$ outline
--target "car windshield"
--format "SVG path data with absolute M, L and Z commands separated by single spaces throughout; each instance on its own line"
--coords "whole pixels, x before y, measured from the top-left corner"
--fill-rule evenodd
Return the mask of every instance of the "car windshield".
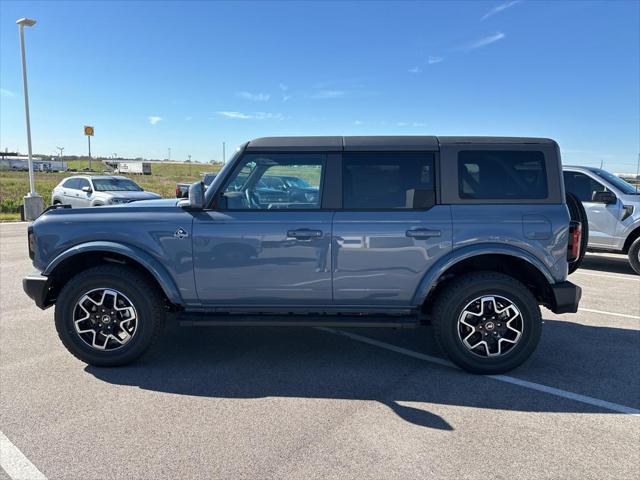
M 600 177 L 606 180 L 618 189 L 624 194 L 639 194 L 638 188 L 632 185 L 616 175 L 604 170 L 598 169 L 594 169 L 594 173 Z
M 112 178 L 102 178 L 100 179 L 93 179 L 93 183 L 96 191 L 142 191 L 143 189 L 134 182 L 128 179 Z
M 204 174 L 203 182 L 206 186 L 210 185 L 213 181 L 215 179 L 216 175 L 215 173 Z
M 289 187 L 306 188 L 310 188 L 310 185 L 304 180 L 298 177 L 287 177 L 286 176 L 285 181 Z

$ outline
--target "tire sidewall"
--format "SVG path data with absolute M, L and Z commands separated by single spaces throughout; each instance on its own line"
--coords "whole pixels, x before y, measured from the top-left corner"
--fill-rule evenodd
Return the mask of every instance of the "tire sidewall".
M 55 312 L 56 327 L 61 338 L 66 347 L 80 359 L 94 365 L 118 365 L 128 363 L 142 354 L 153 340 L 154 327 L 153 316 L 154 309 L 142 288 L 147 283 L 135 281 L 136 276 L 130 277 L 117 277 L 113 275 L 85 275 L 71 280 L 64 288 L 56 303 Z M 126 296 L 135 308 L 137 314 L 138 324 L 133 338 L 123 346 L 115 350 L 109 351 L 96 350 L 85 343 L 76 331 L 73 321 L 73 315 L 76 304 L 85 293 L 98 288 L 111 288 L 117 290 Z
M 450 316 L 441 331 L 442 339 L 447 347 L 447 353 L 453 361 L 467 370 L 479 373 L 497 373 L 510 370 L 520 364 L 529 357 L 538 344 L 541 333 L 541 322 L 539 306 L 527 295 L 510 286 L 504 285 L 499 282 L 493 282 L 493 285 L 467 289 L 465 294 L 454 300 L 448 311 Z M 481 296 L 498 296 L 503 297 L 513 303 L 520 311 L 523 321 L 523 330 L 521 339 L 510 351 L 498 357 L 483 357 L 472 353 L 464 345 L 458 333 L 458 320 L 463 309 L 473 300 Z
M 631 266 L 636 273 L 640 275 L 640 258 L 638 257 L 640 253 L 640 236 L 632 243 L 629 249 L 628 254 L 629 261 Z

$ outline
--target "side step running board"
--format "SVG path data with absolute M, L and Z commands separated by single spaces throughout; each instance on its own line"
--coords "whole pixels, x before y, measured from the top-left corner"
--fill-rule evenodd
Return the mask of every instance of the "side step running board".
M 374 328 L 380 327 L 393 328 L 416 328 L 419 324 L 418 316 L 351 316 L 347 315 L 337 316 L 289 315 L 285 316 L 269 315 L 222 315 L 198 313 L 190 314 L 181 313 L 176 316 L 180 326 L 190 327 L 195 326 L 219 326 L 252 327 L 260 326 L 271 327 L 318 327 L 351 328 L 355 327 Z

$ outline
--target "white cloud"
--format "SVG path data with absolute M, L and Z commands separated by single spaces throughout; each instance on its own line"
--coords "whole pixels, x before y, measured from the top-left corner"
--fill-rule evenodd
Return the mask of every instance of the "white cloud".
M 429 56 L 428 59 L 428 63 L 430 64 L 434 64 L 442 62 L 444 59 L 443 57 L 437 56 Z
M 408 70 L 409 73 L 416 74 L 421 72 L 421 70 L 418 66 L 414 66 Z
M 163 118 L 158 116 L 148 116 L 148 120 L 151 125 L 155 125 L 159 123 L 159 122 L 163 120 Z
M 289 88 L 288 86 L 282 83 L 280 83 L 279 86 L 280 90 L 283 91 L 283 92 L 288 90 Z
M 355 120 L 357 121 L 354 121 L 354 125 L 363 125 L 363 122 L 359 120 Z
M 501 32 L 497 32 L 497 33 L 483 37 L 467 45 L 464 49 L 467 50 L 472 50 L 480 48 L 491 44 L 501 40 L 507 36 Z
M 407 122 L 397 122 L 396 125 L 400 127 L 404 127 L 409 125 L 409 123 Z
M 490 17 L 511 7 L 519 3 L 521 3 L 521 0 L 512 0 L 505 2 L 495 7 L 485 14 L 481 19 L 481 21 L 483 21 Z
M 418 122 L 413 122 L 412 125 L 412 127 L 426 127 L 427 125 L 426 123 Z
M 291 95 L 283 95 L 282 97 L 282 101 L 285 102 L 294 97 Z
M 341 90 L 321 90 L 316 93 L 315 93 L 310 97 L 317 99 L 328 99 L 341 97 L 345 95 L 345 92 Z
M 187 116 L 186 118 L 185 116 L 185 121 L 191 121 L 193 117 L 191 116 Z
M 237 96 L 244 99 L 254 101 L 267 101 L 270 99 L 270 95 L 265 93 L 253 93 L 245 91 L 240 91 L 242 92 L 236 92 L 236 96 Z
M 281 113 L 261 112 L 245 113 L 234 111 L 218 111 L 217 114 L 228 118 L 241 119 L 253 119 L 257 120 L 270 119 L 275 119 L 279 120 L 285 118 Z
M 12 97 L 16 94 L 14 92 L 6 89 L 0 89 L 0 95 L 4 97 Z

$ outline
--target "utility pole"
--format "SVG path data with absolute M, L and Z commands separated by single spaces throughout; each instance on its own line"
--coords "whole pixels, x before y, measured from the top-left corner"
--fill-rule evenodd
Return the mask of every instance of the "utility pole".
M 19 26 L 19 30 L 21 53 L 23 83 L 26 123 L 28 154 L 28 163 L 30 192 L 23 198 L 24 202 L 24 218 L 29 221 L 35 220 L 41 214 L 44 209 L 44 199 L 36 193 L 33 167 L 31 134 L 27 78 L 25 45 L 24 40 L 24 26 L 31 27 L 36 24 L 36 20 L 25 18 L 21 18 L 16 22 Z
M 62 159 L 64 149 L 64 147 L 56 147 L 57 150 L 59 150 L 59 155 L 58 155 L 60 162 Z

